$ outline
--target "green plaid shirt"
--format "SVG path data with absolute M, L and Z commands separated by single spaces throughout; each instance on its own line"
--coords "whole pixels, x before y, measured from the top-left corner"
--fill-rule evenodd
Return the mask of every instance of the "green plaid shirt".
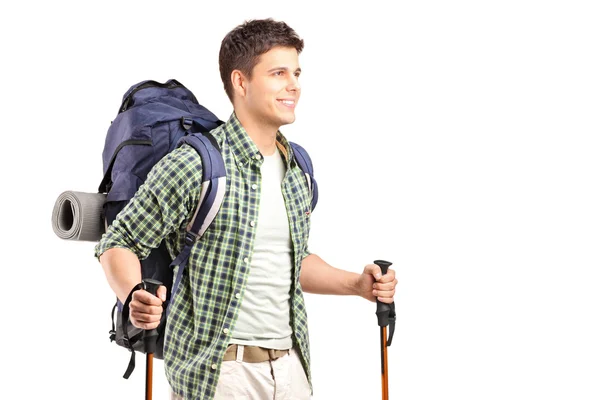
M 201 239 L 194 244 L 176 296 L 172 301 L 165 335 L 164 362 L 167 378 L 174 391 L 188 399 L 210 399 L 214 397 L 223 356 L 232 334 L 244 295 L 253 252 L 261 190 L 260 168 L 263 159 L 258 148 L 245 131 L 234 113 L 226 123 L 211 132 L 221 147 L 227 174 L 227 188 L 223 204 L 214 221 Z M 164 238 L 171 256 L 175 257 L 183 248 L 186 227 L 192 217 L 199 200 L 202 177 L 201 158 L 192 147 L 185 145 L 166 155 L 150 172 L 145 182 L 101 239 L 95 250 L 96 258 L 112 247 L 128 248 L 143 260 Z M 307 246 L 310 224 L 311 196 L 304 174 L 294 160 L 292 149 L 282 134 L 277 132 L 278 147 L 285 157 L 287 169 L 281 186 L 286 206 L 294 252 L 293 277 L 291 283 L 291 322 L 294 343 L 297 347 L 311 387 L 308 326 L 304 299 L 299 280 L 302 259 L 309 254 Z

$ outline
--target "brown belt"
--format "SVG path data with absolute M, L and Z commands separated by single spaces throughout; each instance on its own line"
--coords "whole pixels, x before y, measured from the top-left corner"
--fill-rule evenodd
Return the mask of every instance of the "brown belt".
M 243 358 L 243 362 L 254 363 L 262 362 L 270 360 L 275 360 L 289 353 L 289 350 L 280 350 L 268 349 L 256 346 L 244 346 Z M 238 345 L 236 344 L 231 344 L 227 349 L 224 356 L 223 361 L 236 361 Z

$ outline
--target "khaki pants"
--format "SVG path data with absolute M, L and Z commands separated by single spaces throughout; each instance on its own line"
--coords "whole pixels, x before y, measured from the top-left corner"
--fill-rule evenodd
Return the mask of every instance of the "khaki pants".
M 227 400 L 232 399 L 239 400 L 307 400 L 311 398 L 309 385 L 298 355 L 295 350 L 291 349 L 289 354 L 272 361 L 267 361 L 256 363 L 241 362 L 243 346 L 238 346 L 238 361 L 223 361 L 214 400 Z M 185 400 L 180 396 L 171 392 L 171 400 Z

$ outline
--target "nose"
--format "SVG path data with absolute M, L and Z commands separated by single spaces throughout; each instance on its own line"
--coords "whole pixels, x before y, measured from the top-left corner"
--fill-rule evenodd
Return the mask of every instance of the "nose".
M 299 92 L 301 88 L 300 85 L 298 77 L 294 76 L 291 76 L 287 89 L 288 91 L 292 91 Z

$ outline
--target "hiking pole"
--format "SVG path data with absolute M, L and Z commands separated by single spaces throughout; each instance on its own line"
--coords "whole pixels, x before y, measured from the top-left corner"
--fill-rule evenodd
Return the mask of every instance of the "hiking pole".
M 395 328 L 395 306 L 393 302 L 391 304 L 383 303 L 377 300 L 377 309 L 376 313 L 378 320 L 378 324 L 380 328 L 381 366 L 382 380 L 382 400 L 389 400 L 388 383 L 388 374 L 387 349 L 391 344 Z M 387 261 L 379 260 L 375 260 L 374 263 L 380 267 L 383 275 L 387 274 L 388 267 L 393 264 Z M 390 335 L 388 340 L 387 331 L 387 326 L 390 325 Z
M 158 334 L 157 329 L 150 330 L 145 330 L 143 334 L 144 350 L 146 353 L 146 400 L 152 400 L 152 389 L 153 381 L 152 383 L 153 369 L 153 358 L 156 347 L 156 342 Z M 144 290 L 145 290 L 156 297 L 158 289 L 162 284 L 162 282 L 151 279 L 145 279 L 142 281 Z

